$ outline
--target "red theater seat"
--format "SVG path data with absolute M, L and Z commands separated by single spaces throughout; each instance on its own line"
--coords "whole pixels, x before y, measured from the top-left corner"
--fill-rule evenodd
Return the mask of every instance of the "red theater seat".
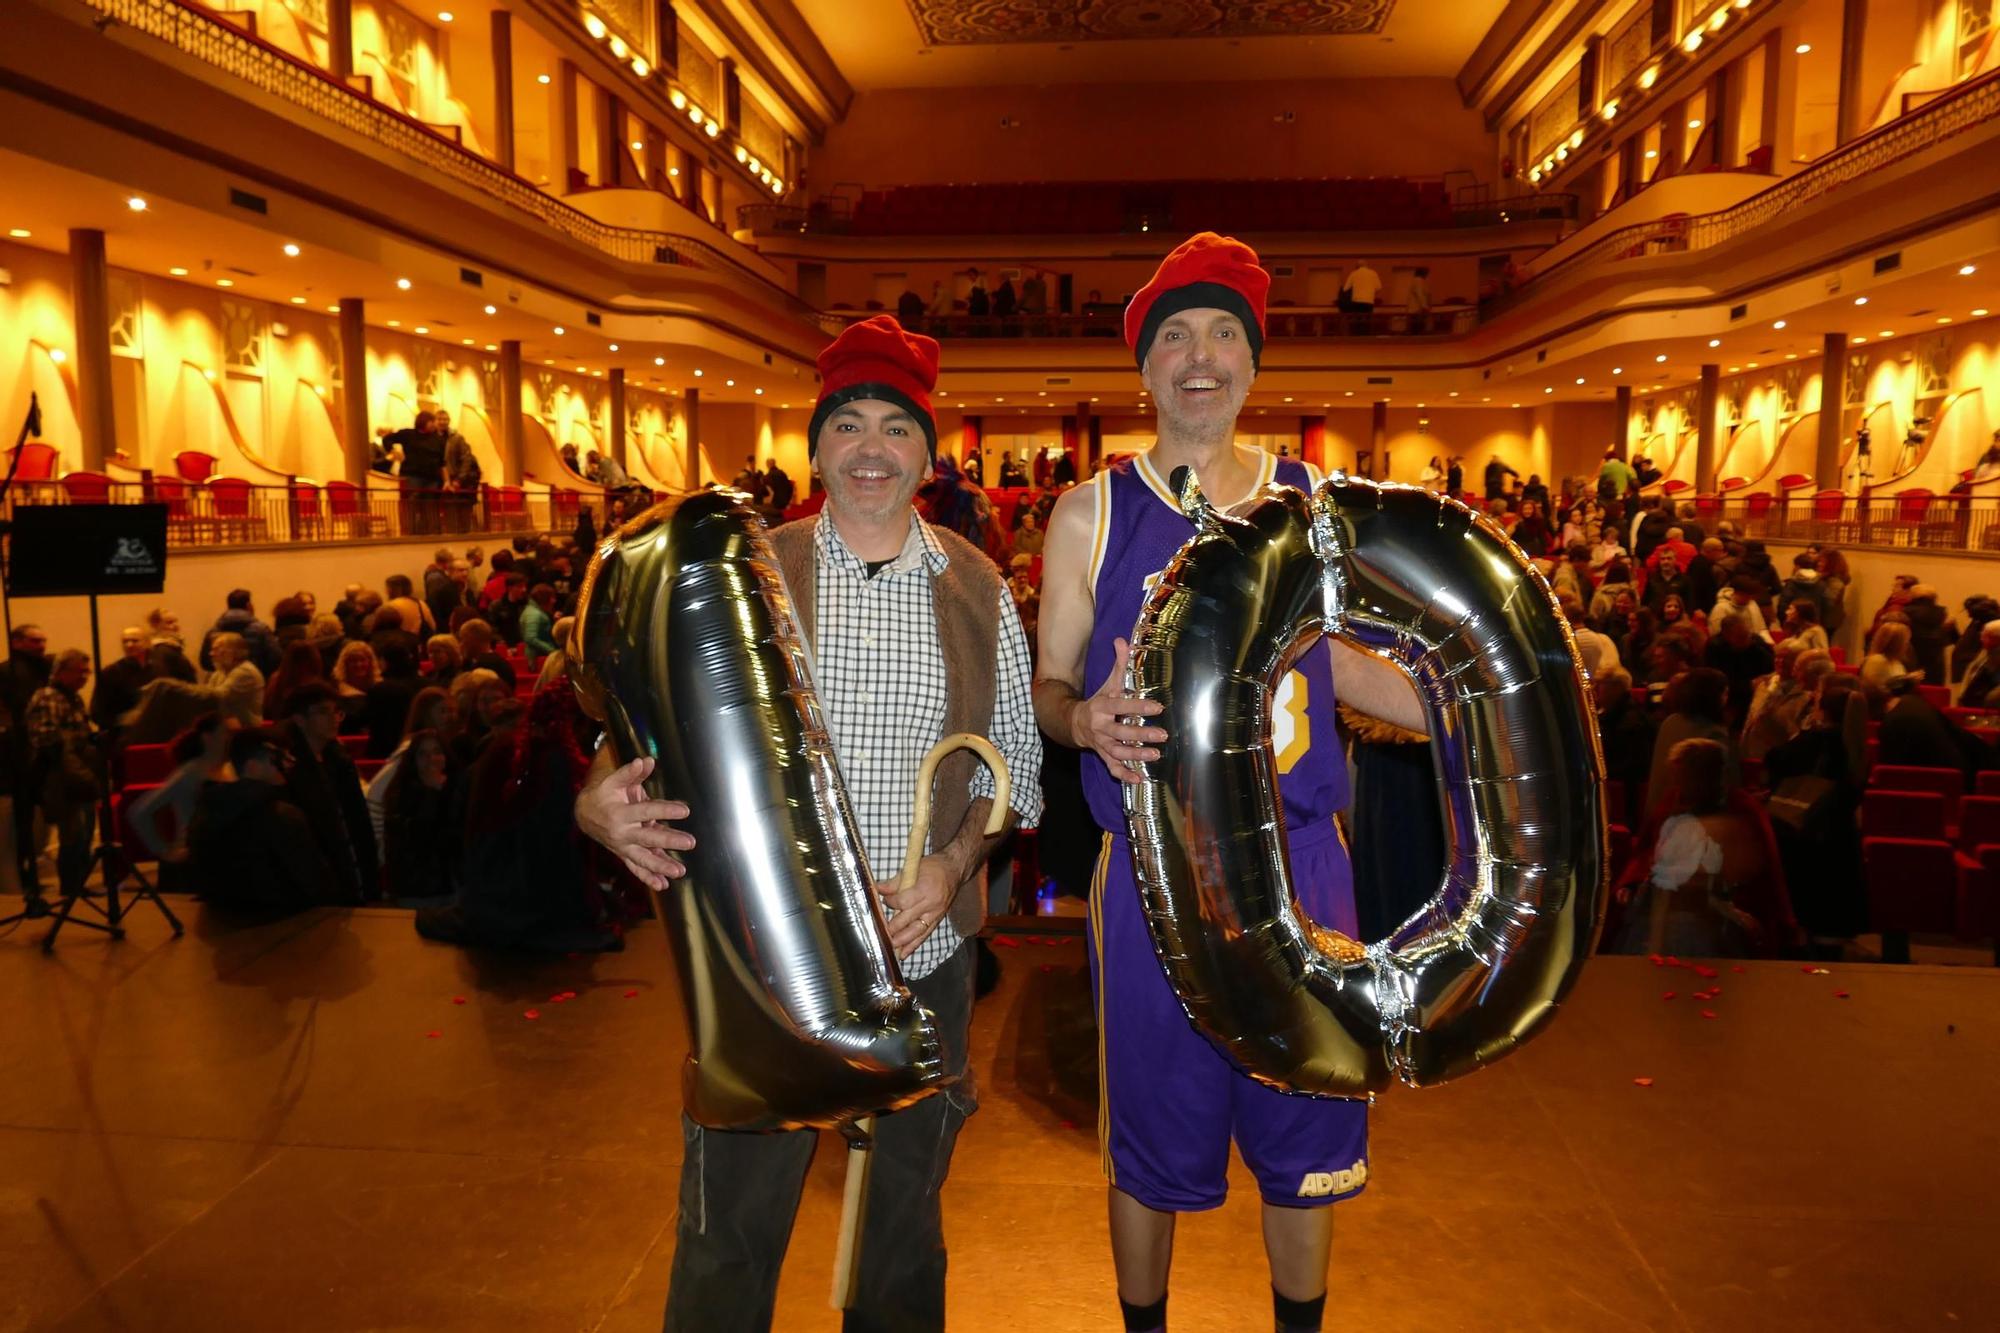
M 1866 837 L 1943 840 L 1946 836 L 1945 799 L 1935 792 L 1870 789 L 1864 795 L 1861 829 Z
M 1869 901 L 1871 928 L 1886 935 L 1912 932 L 1955 933 L 1957 928 L 1957 892 L 1959 857 L 1952 845 L 1940 840 L 1864 837 L 1863 844 L 1864 867 Z
M 162 783 L 173 771 L 169 745 L 163 744 L 128 745 L 122 752 L 124 781 L 127 788 Z

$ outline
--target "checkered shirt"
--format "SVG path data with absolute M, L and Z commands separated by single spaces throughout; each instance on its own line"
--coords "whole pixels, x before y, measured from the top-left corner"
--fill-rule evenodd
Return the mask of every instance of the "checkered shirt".
M 945 731 L 947 678 L 932 601 L 932 577 L 948 565 L 949 557 L 926 524 L 912 514 L 910 533 L 900 554 L 871 578 L 866 565 L 844 542 L 830 518 L 821 513 L 815 539 L 816 624 L 813 639 L 815 682 L 875 882 L 892 884 L 902 869 L 920 764 Z M 1011 806 L 1021 827 L 1034 827 L 1041 810 L 1041 740 L 1032 713 L 1030 660 L 1026 637 L 1005 586 L 999 590 L 999 627 L 994 708 L 988 737 L 1007 762 L 1012 776 Z M 948 960 L 963 941 L 947 915 L 901 967 L 907 980 L 921 979 Z M 971 787 L 974 798 L 996 793 L 990 772 L 980 763 Z M 932 829 L 932 843 L 950 839 L 956 831 Z

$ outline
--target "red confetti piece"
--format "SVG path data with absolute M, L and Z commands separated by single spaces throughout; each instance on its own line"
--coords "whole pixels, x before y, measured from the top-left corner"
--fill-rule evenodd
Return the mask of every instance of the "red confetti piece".
M 1654 1079 L 1650 1077 L 1635 1077 L 1632 1082 L 1638 1086 L 1644 1088 L 1651 1088 L 1654 1084 Z
M 1850 998 L 1849 991 L 1842 989 L 1838 989 L 1833 992 L 1835 998 L 1844 999 Z
M 1017 949 L 1021 947 L 1021 942 L 1016 938 L 1009 936 L 1000 936 L 995 938 L 993 942 L 996 947 L 1002 947 L 1012 949 Z
M 1673 1001 L 1677 996 L 1677 992 L 1670 990 L 1663 993 L 1661 997 L 1662 1001 Z
M 439 1039 L 442 1035 L 440 1030 L 431 1030 L 426 1033 L 427 1038 L 432 1039 Z
M 451 1003 L 455 1005 L 463 1005 L 467 1003 L 467 998 L 461 995 L 452 997 Z
M 529 1009 L 524 1012 L 524 1018 L 528 1020 L 537 1020 L 541 1015 L 539 1010 L 535 1009 Z
M 1692 967 L 1696 974 L 1704 978 L 1715 978 L 1720 974 L 1714 969 L 1705 965 L 1695 964 Z
M 637 990 L 629 990 L 624 993 L 624 998 L 629 999 L 636 998 L 641 993 Z
M 1742 974 L 1747 973 L 1747 968 L 1744 966 L 1739 964 L 1731 966 L 1734 973 Z
M 1648 955 L 1652 964 L 1657 967 L 1664 966 L 1666 961 L 1664 957 L 1656 953 Z
M 1667 956 L 1665 960 L 1665 965 L 1672 967 L 1680 967 L 1685 965 L 1676 956 Z
M 1705 1019 L 1716 1019 L 1717 1015 L 1715 1011 L 1707 1009 L 1701 1010 L 1701 1016 Z

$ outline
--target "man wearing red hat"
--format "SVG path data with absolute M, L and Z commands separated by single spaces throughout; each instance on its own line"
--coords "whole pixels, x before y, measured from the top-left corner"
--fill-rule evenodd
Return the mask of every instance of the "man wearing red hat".
M 816 685 L 905 979 L 936 1018 L 948 1068 L 962 1080 L 902 1111 L 878 1117 L 872 1171 L 862 1221 L 857 1289 L 847 1329 L 943 1329 L 945 1263 L 939 1197 L 959 1128 L 976 1105 L 966 1062 L 974 970 L 969 946 L 984 917 L 986 859 L 995 840 L 982 836 L 995 788 L 982 765 L 963 786 L 941 779 L 935 794 L 933 846 L 908 893 L 894 893 L 923 757 L 943 735 L 964 731 L 988 735 L 1009 763 L 1014 818 L 1032 827 L 1040 812 L 1040 740 L 1032 713 L 1029 649 L 1015 607 L 993 564 L 963 538 L 920 520 L 911 501 L 936 461 L 936 428 L 929 400 L 937 374 L 938 345 L 882 314 L 850 326 L 818 358 L 821 386 L 808 437 L 813 466 L 829 497 L 820 514 L 775 528 L 769 534 L 813 656 Z M 685 1149 L 666 1330 L 769 1329 L 779 1271 L 817 1135 L 810 1132 L 756 1134 L 706 1130 L 683 1117 Z M 692 839 L 666 823 L 689 813 L 681 802 L 648 800 L 642 788 L 650 759 L 614 770 L 602 750 L 576 808 L 579 825 L 656 890 L 683 871 L 674 853 L 691 849 Z
M 1163 1330 L 1175 1218 L 1222 1204 L 1232 1138 L 1259 1184 L 1276 1325 L 1282 1333 L 1321 1328 L 1331 1241 L 1331 1203 L 1358 1195 L 1368 1176 L 1366 1103 L 1290 1096 L 1254 1082 L 1190 1025 L 1154 953 L 1140 906 L 1120 787 L 1141 780 L 1133 764 L 1158 758 L 1165 731 L 1138 718 L 1159 714 L 1160 704 L 1124 697 L 1129 634 L 1154 579 L 1194 531 L 1165 480 L 1180 466 L 1192 467 L 1210 499 L 1231 506 L 1271 480 L 1307 489 L 1319 480 L 1314 468 L 1235 443 L 1236 423 L 1260 363 L 1269 278 L 1250 246 L 1204 232 L 1172 252 L 1127 308 L 1124 331 L 1158 415 L 1156 445 L 1066 493 L 1052 512 L 1045 545 L 1036 713 L 1043 730 L 1060 743 L 1095 753 L 1083 768 L 1088 805 L 1106 837 L 1094 885 L 1090 930 L 1100 1038 L 1100 1138 L 1110 1190 L 1110 1225 L 1120 1300 L 1127 1330 Z M 1348 800 L 1345 758 L 1335 731 L 1335 699 L 1414 729 L 1426 726 L 1413 690 L 1396 668 L 1324 638 L 1286 675 L 1273 701 L 1272 740 L 1300 904 L 1316 921 L 1354 936 L 1358 932 L 1347 851 L 1333 817 Z

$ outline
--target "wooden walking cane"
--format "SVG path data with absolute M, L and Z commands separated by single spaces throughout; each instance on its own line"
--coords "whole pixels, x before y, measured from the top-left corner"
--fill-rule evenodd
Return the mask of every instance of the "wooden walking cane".
M 984 834 L 990 838 L 1004 827 L 1011 800 L 1011 777 L 1005 760 L 987 738 L 968 733 L 958 733 L 941 739 L 927 754 L 919 769 L 915 806 L 897 891 L 905 892 L 914 886 L 928 840 L 935 770 L 943 758 L 956 749 L 970 749 L 984 761 L 993 773 L 996 791 Z M 838 1126 L 848 1145 L 842 1212 L 833 1271 L 832 1308 L 848 1309 L 854 1298 L 858 1275 L 861 1221 L 872 1161 L 874 1118 L 872 1114 Z

